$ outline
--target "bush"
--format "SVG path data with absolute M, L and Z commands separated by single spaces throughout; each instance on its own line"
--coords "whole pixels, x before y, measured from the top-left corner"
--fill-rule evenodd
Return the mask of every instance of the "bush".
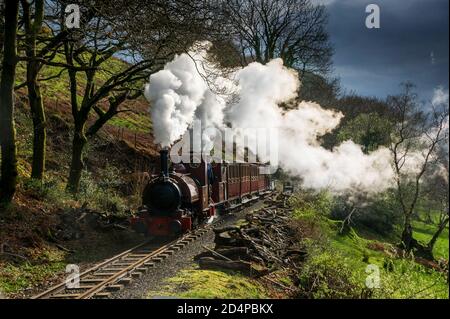
M 300 293 L 299 297 L 318 299 L 327 299 L 360 298 L 364 289 L 355 274 L 346 258 L 340 254 L 335 252 L 315 248 L 310 254 L 308 261 L 304 264 L 298 276 L 300 283 Z
M 55 177 L 50 177 L 42 181 L 38 180 L 29 178 L 22 179 L 22 188 L 25 193 L 29 196 L 39 200 L 44 200 L 53 204 L 60 207 L 64 207 L 68 201 L 72 200 L 71 199 L 70 195 L 65 192 L 65 186 L 63 182 Z
M 325 191 L 319 192 L 308 191 L 304 191 L 295 194 L 290 200 L 290 204 L 295 210 L 295 214 L 300 215 L 308 215 L 310 214 L 315 215 L 328 216 L 331 212 L 334 205 L 335 205 L 333 197 L 329 193 Z
M 402 220 L 402 215 L 401 210 L 393 192 L 391 191 L 386 191 L 375 198 L 367 199 L 367 203 L 360 204 L 356 211 L 352 216 L 352 226 L 359 228 L 363 228 L 370 229 L 370 231 L 382 236 L 392 236 L 392 235 Z M 352 209 L 347 203 L 346 198 L 340 198 L 335 201 L 336 203 L 331 212 L 330 217 L 335 220 L 344 220 Z
M 117 193 L 114 189 L 116 179 L 110 179 L 106 178 L 99 184 L 96 182 L 91 173 L 84 171 L 80 183 L 80 193 L 76 196 L 91 208 L 108 214 L 121 215 L 125 214 L 127 210 L 127 206 L 125 202 Z
M 297 235 L 302 241 L 306 239 L 313 239 L 317 241 L 322 241 L 324 235 L 332 232 L 334 228 L 334 224 L 328 218 L 334 203 L 333 199 L 328 192 L 298 192 L 291 198 L 290 203 L 294 210 L 293 214 L 294 220 L 292 225 L 296 230 Z

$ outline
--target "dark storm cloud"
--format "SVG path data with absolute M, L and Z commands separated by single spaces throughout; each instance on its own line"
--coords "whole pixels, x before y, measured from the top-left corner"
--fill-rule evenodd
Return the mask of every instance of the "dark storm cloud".
M 398 92 L 400 83 L 408 80 L 415 83 L 422 98 L 428 98 L 432 95 L 434 87 L 443 86 L 448 89 L 448 72 L 449 62 L 448 42 L 449 36 L 448 27 L 448 0 L 384 0 L 378 1 L 346 0 L 316 0 L 326 3 L 330 17 L 329 28 L 331 39 L 335 46 L 335 55 L 334 59 L 336 76 L 340 76 L 343 87 L 348 90 L 353 90 L 362 95 L 374 95 L 382 97 Z M 366 29 L 365 20 L 368 15 L 365 11 L 366 6 L 371 3 L 378 4 L 381 11 L 381 29 Z

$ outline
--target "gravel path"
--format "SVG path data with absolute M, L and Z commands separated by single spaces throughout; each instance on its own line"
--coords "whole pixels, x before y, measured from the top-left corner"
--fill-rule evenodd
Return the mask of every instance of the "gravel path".
M 199 239 L 189 244 L 179 251 L 168 257 L 157 265 L 155 268 L 151 269 L 139 279 L 134 280 L 122 290 L 111 295 L 112 299 L 140 299 L 147 298 L 148 291 L 160 291 L 162 287 L 166 284 L 164 280 L 175 276 L 182 270 L 195 269 L 196 265 L 193 259 L 195 256 L 204 250 L 201 246 L 206 246 L 213 247 L 214 235 L 213 231 L 211 229 Z M 240 219 L 244 218 L 245 214 L 249 212 L 260 208 L 264 205 L 262 201 L 239 212 L 225 216 L 225 220 L 220 226 L 224 226 L 234 224 Z

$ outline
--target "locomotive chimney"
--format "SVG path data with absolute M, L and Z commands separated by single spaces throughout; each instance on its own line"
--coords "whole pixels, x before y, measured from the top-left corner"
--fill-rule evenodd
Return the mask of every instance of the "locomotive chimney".
M 164 178 L 169 178 L 169 171 L 168 162 L 169 150 L 166 148 L 164 148 L 164 149 L 160 151 L 161 167 L 161 173 Z

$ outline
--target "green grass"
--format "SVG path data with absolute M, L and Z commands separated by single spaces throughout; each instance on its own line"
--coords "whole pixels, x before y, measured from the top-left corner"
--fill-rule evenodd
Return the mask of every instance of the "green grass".
M 232 298 L 245 299 L 256 299 L 267 298 L 263 288 L 256 282 L 248 278 L 238 274 L 204 270 L 183 270 L 178 276 L 167 279 L 167 285 L 163 287 L 161 291 L 151 291 L 147 294 L 149 298 L 168 296 L 183 298 L 209 299 L 213 298 L 228 299 Z
M 423 244 L 427 244 L 437 229 L 436 225 L 427 224 L 422 222 L 417 221 L 413 223 L 414 236 L 417 240 Z M 433 254 L 436 259 L 440 259 L 442 258 L 448 260 L 449 258 L 449 231 L 448 226 L 442 233 L 436 242 L 435 246 L 433 250 Z
M 0 292 L 7 294 L 12 294 L 20 292 L 22 290 L 43 282 L 57 272 L 62 271 L 65 267 L 64 258 L 64 254 L 55 250 L 44 250 L 37 260 L 30 262 L 25 262 L 18 264 L 5 263 L 0 265 Z
M 59 103 L 63 102 L 70 103 L 70 86 L 69 77 L 67 71 L 60 73 L 61 68 L 50 66 L 44 66 L 40 73 L 39 78 L 45 79 L 52 78 L 41 82 L 42 95 L 44 99 L 44 103 L 51 101 L 55 103 Z M 119 116 L 114 117 L 107 123 L 117 127 L 124 128 L 141 133 L 148 133 L 151 129 L 151 122 L 149 114 L 124 113 Z M 112 58 L 102 64 L 102 68 L 96 74 L 95 78 L 96 86 L 99 87 L 107 81 L 114 73 L 118 73 L 127 67 L 126 63 L 116 58 Z M 80 106 L 83 99 L 83 94 L 86 83 L 86 78 L 84 72 L 77 72 L 77 84 L 78 86 L 77 99 Z M 22 84 L 26 78 L 26 62 L 20 62 L 17 67 L 16 85 Z M 65 57 L 61 54 L 57 54 L 54 59 L 53 62 L 65 63 Z M 135 86 L 139 87 L 140 83 Z M 30 152 L 30 148 L 26 148 Z M 26 131 L 31 133 L 31 130 Z M 59 77 L 51 78 L 55 76 Z
M 347 264 L 353 270 L 353 274 L 363 288 L 368 275 L 366 271 L 368 265 L 374 265 L 379 268 L 381 284 L 379 289 L 373 289 L 373 298 L 441 298 L 448 299 L 448 288 L 444 274 L 429 269 L 416 263 L 412 259 L 406 258 L 399 258 L 393 254 L 395 248 L 390 244 L 377 242 L 358 237 L 356 233 L 352 233 L 345 236 L 334 235 L 330 239 L 330 249 L 343 257 Z M 371 249 L 371 244 L 386 248 L 384 252 Z
M 340 223 L 329 219 L 326 215 L 316 209 L 317 204 L 311 203 L 293 203 L 298 205 L 294 213 L 295 218 L 305 227 L 316 229 L 313 233 L 316 238 L 307 238 L 302 242 L 310 254 L 298 274 L 301 284 L 302 295 L 311 298 L 376 298 L 380 299 L 403 298 L 448 299 L 449 295 L 445 274 L 425 267 L 416 263 L 412 256 L 405 258 L 397 255 L 395 247 L 386 241 L 370 240 L 360 236 L 354 229 L 345 235 L 338 235 Z M 448 230 L 440 239 L 435 251 L 436 255 L 448 256 Z M 380 287 L 369 289 L 366 285 L 366 280 L 371 278 L 373 269 L 379 272 Z M 421 226 L 416 229 L 416 238 L 430 236 L 431 229 Z M 323 200 L 323 196 L 319 198 L 311 200 Z
M 126 128 L 132 131 L 144 133 L 150 132 L 151 128 L 151 124 L 150 117 L 146 115 L 130 114 L 126 116 L 116 117 L 112 118 L 108 123 L 109 124 L 118 127 L 122 128 Z
M 17 293 L 24 289 L 25 289 L 36 284 L 44 282 L 47 278 L 55 273 L 64 269 L 65 265 L 64 263 L 57 262 L 43 265 L 32 265 L 28 263 L 25 263 L 19 266 L 8 264 L 0 272 L 0 291 L 7 293 Z
M 322 279 L 313 296 L 317 298 L 356 298 L 365 297 L 387 299 L 396 298 L 433 298 L 448 299 L 448 288 L 445 275 L 420 265 L 408 258 L 403 259 L 389 253 L 394 249 L 390 244 L 371 241 L 358 237 L 355 232 L 344 236 L 331 234 L 326 245 L 310 247 L 309 251 L 311 256 L 304 267 L 301 276 L 306 277 L 317 276 Z M 366 283 L 370 270 L 369 265 L 377 267 L 380 277 L 380 287 L 367 290 Z M 385 247 L 385 252 L 370 249 L 370 244 L 377 244 Z M 335 283 L 340 280 L 345 282 Z

